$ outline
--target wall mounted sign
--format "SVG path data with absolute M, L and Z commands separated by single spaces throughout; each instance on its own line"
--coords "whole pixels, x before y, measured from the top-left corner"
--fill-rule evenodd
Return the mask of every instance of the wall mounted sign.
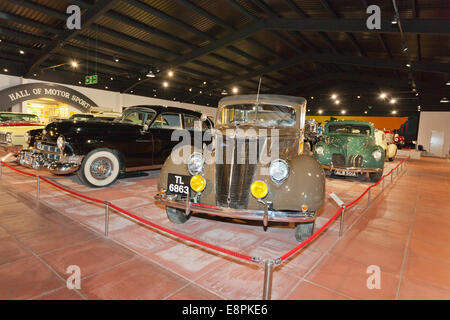
M 0 91 L 0 111 L 7 111 L 15 105 L 24 101 L 42 98 L 50 98 L 60 102 L 66 103 L 76 108 L 85 113 L 89 112 L 92 107 L 97 107 L 97 104 L 83 94 L 75 90 L 61 85 L 46 83 L 29 83 L 31 84 L 26 84 L 10 87 Z
M 93 75 L 89 76 L 86 76 L 85 79 L 85 84 L 87 85 L 94 84 L 98 84 L 98 75 Z

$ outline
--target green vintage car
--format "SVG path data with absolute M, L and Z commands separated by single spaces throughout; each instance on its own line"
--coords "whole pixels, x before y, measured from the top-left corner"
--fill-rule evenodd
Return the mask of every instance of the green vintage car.
M 385 153 L 382 147 L 378 146 L 375 141 L 375 130 L 372 123 L 363 121 L 345 120 L 341 121 L 334 121 L 328 122 L 325 126 L 322 140 L 314 146 L 314 155 L 319 161 L 327 174 L 347 176 L 357 176 L 365 174 L 369 175 L 370 180 L 375 182 L 382 178 L 385 158 Z

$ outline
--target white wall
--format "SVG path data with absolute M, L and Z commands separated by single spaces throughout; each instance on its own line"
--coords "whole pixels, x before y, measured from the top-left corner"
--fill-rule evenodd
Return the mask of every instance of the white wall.
M 418 135 L 418 144 L 423 146 L 426 151 L 430 152 L 430 142 L 432 130 L 442 131 L 444 134 L 444 141 L 442 151 L 438 154 L 429 154 L 438 157 L 445 157 L 445 155 L 449 153 L 450 145 L 450 112 L 421 112 L 420 117 Z
M 110 109 L 117 112 L 121 112 L 123 108 L 136 105 L 153 105 L 151 104 L 171 106 L 197 111 L 200 111 L 206 115 L 215 117 L 216 112 L 216 108 L 200 105 L 191 104 L 174 101 L 152 98 L 141 96 L 126 94 L 105 90 L 94 89 L 81 86 L 77 86 L 58 83 L 59 84 L 81 92 L 93 101 L 100 107 Z M 4 75 L 0 75 L 0 90 L 13 86 L 21 84 L 34 83 L 43 81 L 32 79 L 26 79 L 19 77 Z M 20 104 L 13 108 L 13 111 L 22 112 L 22 108 Z

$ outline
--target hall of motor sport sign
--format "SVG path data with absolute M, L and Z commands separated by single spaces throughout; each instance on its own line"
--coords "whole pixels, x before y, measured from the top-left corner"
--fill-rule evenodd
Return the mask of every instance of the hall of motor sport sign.
M 89 112 L 90 108 L 98 106 L 92 100 L 83 94 L 77 91 L 67 87 L 59 85 L 47 83 L 33 83 L 29 84 L 24 84 L 10 87 L 0 91 L 0 110 L 8 110 L 13 106 L 19 103 L 29 100 L 41 98 L 51 98 L 61 102 L 64 102 L 78 109 L 83 112 Z

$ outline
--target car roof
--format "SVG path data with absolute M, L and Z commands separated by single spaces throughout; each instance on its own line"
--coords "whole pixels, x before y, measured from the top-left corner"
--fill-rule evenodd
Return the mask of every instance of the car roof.
M 175 107 L 156 105 L 137 105 L 139 106 L 134 106 L 128 107 L 124 110 L 137 109 L 152 109 L 156 111 L 157 113 L 166 112 L 180 113 L 194 115 L 199 117 L 203 114 L 201 112 Z
M 36 116 L 37 118 L 37 115 L 33 114 L 26 113 L 12 112 L 0 112 L 0 114 L 6 114 L 21 115 L 32 116 Z
M 331 124 L 347 124 L 364 125 L 368 125 L 372 127 L 374 127 L 373 123 L 367 121 L 355 120 L 334 120 L 329 122 L 325 125 L 329 126 Z
M 239 95 L 231 96 L 223 98 L 219 101 L 219 108 L 225 105 L 236 104 L 253 104 L 257 102 L 266 103 L 274 103 L 278 104 L 287 105 L 299 106 L 306 102 L 306 98 L 300 97 L 283 95 L 265 94 L 260 94 L 259 96 L 255 94 L 251 94 L 249 95 Z

